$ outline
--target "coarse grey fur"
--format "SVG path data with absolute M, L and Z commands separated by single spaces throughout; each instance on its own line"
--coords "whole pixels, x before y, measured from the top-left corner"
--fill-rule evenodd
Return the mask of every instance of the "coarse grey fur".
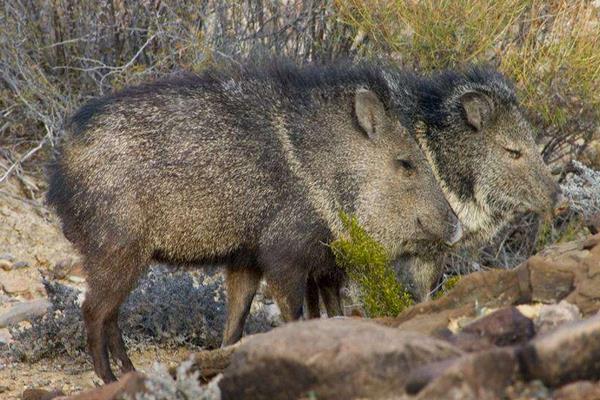
M 489 240 L 518 214 L 527 211 L 543 213 L 552 209 L 560 195 L 560 187 L 552 178 L 549 170 L 543 161 L 534 139 L 534 132 L 520 108 L 512 83 L 492 67 L 472 66 L 460 71 L 443 71 L 427 76 L 418 76 L 388 65 L 383 67 L 391 95 L 391 107 L 420 145 L 448 201 L 461 222 L 465 234 L 460 246 L 475 246 Z M 427 298 L 432 286 L 439 277 L 442 271 L 445 248 L 434 245 L 425 257 L 408 257 L 398 269 L 409 275 L 410 279 L 421 276 L 415 282 L 419 299 Z
M 238 339 L 261 276 L 267 280 L 286 320 L 300 318 L 308 274 L 319 280 L 339 282 L 333 255 L 327 245 L 343 231 L 338 215 L 341 210 L 356 216 L 365 229 L 386 247 L 394 257 L 416 252 L 423 243 L 457 241 L 457 221 L 416 142 L 390 112 L 390 94 L 381 72 L 369 65 L 343 65 L 300 68 L 276 61 L 265 68 L 241 67 L 208 71 L 128 89 L 86 104 L 73 116 L 54 164 L 50 168 L 50 185 L 47 198 L 62 220 L 64 233 L 83 254 L 89 289 L 83 306 L 88 342 L 96 373 L 106 382 L 115 380 L 108 361 L 109 352 L 125 372 L 132 369 L 117 322 L 119 307 L 149 264 L 156 260 L 177 264 L 226 263 L 229 306 L 224 344 Z

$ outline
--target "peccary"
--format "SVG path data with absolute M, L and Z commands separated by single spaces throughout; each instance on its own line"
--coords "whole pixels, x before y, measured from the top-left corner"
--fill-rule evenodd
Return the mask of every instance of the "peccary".
M 228 316 L 223 343 L 237 341 L 260 279 L 265 277 L 286 321 L 300 318 L 307 276 L 324 277 L 339 274 L 328 243 L 344 232 L 339 219 L 340 210 L 356 216 L 366 230 L 398 257 L 428 242 L 456 242 L 460 236 L 459 225 L 416 142 L 391 113 L 387 83 L 379 70 L 369 65 L 307 66 L 302 68 L 279 62 L 260 68 L 245 66 L 209 70 L 199 75 L 188 75 L 128 89 L 87 103 L 72 117 L 54 163 L 50 167 L 50 185 L 47 198 L 62 220 L 64 234 L 82 252 L 89 288 L 82 308 L 95 371 L 106 382 L 116 379 L 109 365 L 109 352 L 125 372 L 134 369 L 126 351 L 117 322 L 119 307 L 151 261 L 198 265 L 221 263 L 227 265 Z
M 489 240 L 519 213 L 529 211 L 542 213 L 552 209 L 560 194 L 560 188 L 553 180 L 541 157 L 534 140 L 533 130 L 521 111 L 512 83 L 491 67 L 472 66 L 461 71 L 443 71 L 427 76 L 419 76 L 385 63 L 381 67 L 391 94 L 390 108 L 420 145 L 446 197 L 466 231 L 460 246 L 473 246 Z M 421 251 L 419 255 L 406 255 L 397 260 L 396 271 L 417 300 L 427 299 L 434 284 L 442 273 L 446 249 L 432 242 L 429 251 Z M 319 316 L 317 292 L 313 285 L 307 294 L 310 316 Z M 338 285 L 325 282 L 317 285 L 323 294 L 332 291 Z

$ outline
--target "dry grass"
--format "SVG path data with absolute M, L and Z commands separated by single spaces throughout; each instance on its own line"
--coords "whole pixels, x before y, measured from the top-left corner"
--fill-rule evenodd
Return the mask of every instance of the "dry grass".
M 534 0 L 500 0 L 496 1 L 460 0 L 393 1 L 389 0 L 337 0 L 336 4 L 342 20 L 358 32 L 364 32 L 367 38 L 361 51 L 364 55 L 379 54 L 384 48 L 401 63 L 408 67 L 424 70 L 453 67 L 476 62 L 491 63 L 515 80 L 523 103 L 532 113 L 533 118 L 549 143 L 545 156 L 550 161 L 555 161 L 570 152 L 576 153 L 584 141 L 589 141 L 595 128 L 594 123 L 585 124 L 584 117 L 597 122 L 600 111 L 600 3 L 582 0 L 556 0 L 552 1 Z

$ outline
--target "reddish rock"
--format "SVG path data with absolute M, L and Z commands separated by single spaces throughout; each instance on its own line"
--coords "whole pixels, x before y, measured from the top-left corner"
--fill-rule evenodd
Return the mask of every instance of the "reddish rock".
M 326 320 L 313 320 L 291 323 L 266 333 L 248 337 L 235 352 L 219 383 L 223 400 L 244 398 L 261 399 L 287 399 L 298 398 L 311 392 L 319 399 L 383 398 L 402 394 L 410 371 L 425 364 L 459 356 L 462 352 L 446 342 L 419 334 L 386 327 L 369 321 L 353 319 L 330 319 Z
M 382 324 L 429 334 L 446 328 L 450 320 L 460 317 L 474 317 L 476 313 L 476 304 L 480 307 L 495 308 L 528 303 L 533 300 L 548 303 L 557 303 L 564 299 L 578 307 L 584 317 L 597 313 L 600 309 L 600 234 L 582 240 L 551 246 L 513 270 L 493 270 L 473 273 L 462 278 L 451 291 L 439 299 L 419 304 L 409 308 L 396 317 L 376 320 Z
M 561 300 L 571 293 L 573 289 L 574 280 L 574 276 L 572 272 L 563 270 L 563 265 L 551 261 L 541 256 L 534 256 L 527 261 L 530 273 L 530 279 L 532 290 L 532 298 L 533 302 L 553 303 Z
M 472 322 L 463 328 L 462 332 L 466 334 L 472 334 L 488 340 L 491 344 L 499 346 L 504 346 L 522 343 L 530 339 L 535 335 L 534 324 L 532 320 L 526 317 L 515 307 L 506 307 L 489 314 Z
M 518 351 L 522 372 L 527 379 L 539 379 L 547 385 L 554 387 L 577 380 L 598 378 L 600 374 L 600 315 L 571 324 L 566 324 L 551 333 L 537 337 Z

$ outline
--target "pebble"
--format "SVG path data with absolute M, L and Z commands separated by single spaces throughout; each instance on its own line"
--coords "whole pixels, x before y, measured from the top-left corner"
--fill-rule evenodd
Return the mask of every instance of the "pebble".
M 6 260 L 12 262 L 16 259 L 15 258 L 12 254 L 8 253 L 2 253 L 4 254 L 0 254 L 0 260 Z
M 13 267 L 13 265 L 11 261 L 4 259 L 0 259 L 0 269 L 7 271 L 10 271 Z
M 81 277 L 72 275 L 68 277 L 68 279 L 69 281 L 75 283 L 84 283 L 85 281 L 85 279 Z
M 23 302 L 15 304 L 7 311 L 0 316 L 0 328 L 12 325 L 21 321 L 31 319 L 45 314 L 50 305 L 49 301 L 45 299 L 39 299 L 27 302 Z
M 30 266 L 29 262 L 25 261 L 19 261 L 15 263 L 14 263 L 13 267 L 15 268 L 13 269 L 27 268 Z
M 4 345 L 8 344 L 12 342 L 12 336 L 10 333 L 8 328 L 0 328 L 0 345 L 4 344 Z
M 18 277 L 10 276 L 3 278 L 3 279 L 1 284 L 5 292 L 12 295 L 24 293 L 28 291 L 29 287 L 28 282 L 24 279 Z

